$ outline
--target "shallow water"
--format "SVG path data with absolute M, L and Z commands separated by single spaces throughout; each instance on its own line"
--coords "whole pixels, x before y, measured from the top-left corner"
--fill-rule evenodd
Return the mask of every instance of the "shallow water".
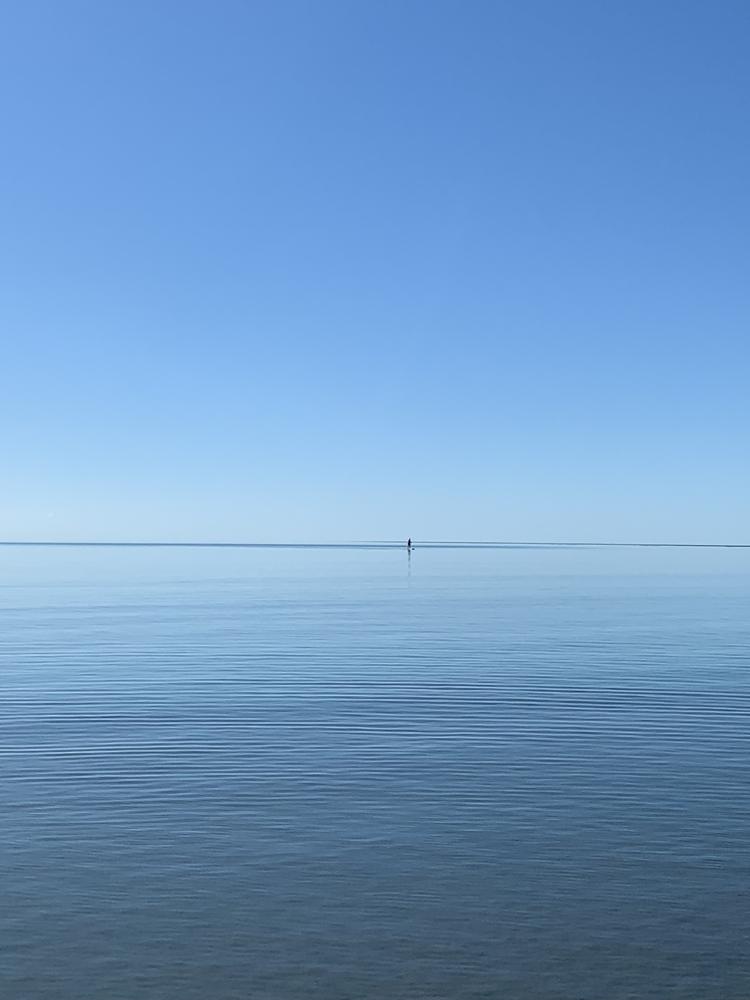
M 419 549 L 412 556 L 390 549 L 157 549 L 0 547 L 0 856 L 2 868 L 0 995 L 7 1000 L 169 1000 L 431 998 L 746 1000 L 748 994 L 750 687 L 750 550 L 676 549 Z

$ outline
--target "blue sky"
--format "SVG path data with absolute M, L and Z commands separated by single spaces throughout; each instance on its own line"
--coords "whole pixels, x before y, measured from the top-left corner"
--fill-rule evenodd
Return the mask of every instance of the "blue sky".
M 9 539 L 309 540 L 399 538 L 750 542 L 748 457 L 750 160 L 749 6 L 743 2 L 363 2 L 25 2 L 4 5 L 0 35 L 0 105 L 4 144 L 0 164 L 0 441 L 1 445 L 0 536 Z

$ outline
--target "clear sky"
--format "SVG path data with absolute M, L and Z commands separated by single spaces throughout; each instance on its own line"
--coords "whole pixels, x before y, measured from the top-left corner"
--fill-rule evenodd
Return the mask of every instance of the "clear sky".
M 3 5 L 0 27 L 0 445 L 0 536 L 6 539 L 325 540 L 396 538 L 750 542 L 750 115 L 750 3 L 727 0 L 513 0 L 322 0 L 318 2 L 191 0 L 13 0 Z

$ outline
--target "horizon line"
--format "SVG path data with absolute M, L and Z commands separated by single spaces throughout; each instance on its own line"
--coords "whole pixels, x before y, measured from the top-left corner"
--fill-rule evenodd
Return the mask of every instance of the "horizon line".
M 35 547 L 127 547 L 196 548 L 299 548 L 341 549 L 352 548 L 393 549 L 406 548 L 406 540 L 365 540 L 313 542 L 242 542 L 200 541 L 128 541 L 106 540 L 102 541 L 82 540 L 0 540 L 0 546 Z M 673 548 L 750 548 L 750 543 L 718 542 L 671 542 L 637 541 L 626 542 L 612 541 L 534 541 L 414 540 L 411 547 L 434 548 L 589 548 L 622 547 Z

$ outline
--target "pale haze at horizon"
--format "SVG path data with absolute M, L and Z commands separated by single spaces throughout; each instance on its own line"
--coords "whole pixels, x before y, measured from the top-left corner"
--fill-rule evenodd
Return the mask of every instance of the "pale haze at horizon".
M 749 542 L 747 436 L 750 129 L 748 123 L 750 8 L 741 3 L 430 3 L 118 4 L 33 2 L 6 8 L 0 42 L 4 152 L 0 165 L 1 445 L 0 539 L 317 541 L 374 538 L 706 542 Z

